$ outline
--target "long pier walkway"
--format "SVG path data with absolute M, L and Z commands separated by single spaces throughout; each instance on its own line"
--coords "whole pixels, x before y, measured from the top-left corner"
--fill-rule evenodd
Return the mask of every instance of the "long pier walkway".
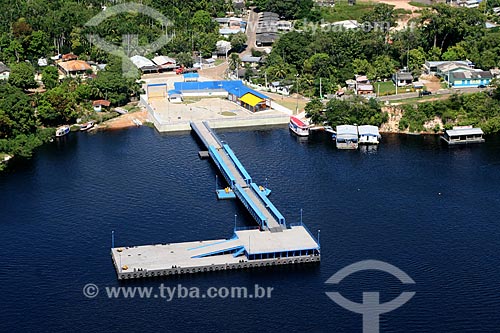
M 286 222 L 284 217 L 266 196 L 260 191 L 258 186 L 253 182 L 251 177 L 236 156 L 229 146 L 221 141 L 209 126 L 207 122 L 191 122 L 191 127 L 207 148 L 211 157 L 223 175 L 230 187 L 235 192 L 236 196 L 244 205 L 262 228 L 270 230 L 272 232 L 280 232 L 286 228 Z
M 319 232 L 317 240 L 302 222 L 287 224 L 284 217 L 267 197 L 265 191 L 255 184 L 249 174 L 228 145 L 221 141 L 206 122 L 195 122 L 190 125 L 208 151 L 209 155 L 226 180 L 235 197 L 240 200 L 259 225 L 254 228 L 235 228 L 232 238 L 181 243 L 170 243 L 140 246 L 122 247 L 112 247 L 111 252 L 118 279 L 129 279 L 223 270 L 227 270 L 280 265 L 320 262 L 320 253 Z

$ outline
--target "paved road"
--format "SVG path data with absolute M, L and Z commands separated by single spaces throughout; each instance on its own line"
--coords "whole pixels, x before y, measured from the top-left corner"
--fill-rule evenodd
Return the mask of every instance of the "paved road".
M 432 93 L 432 95 L 438 96 L 454 94 L 455 93 L 472 93 L 489 90 L 487 88 L 457 88 L 453 89 L 441 89 Z M 418 92 L 411 92 L 409 93 L 405 93 L 394 95 L 382 96 L 378 98 L 380 101 L 384 101 L 401 100 L 414 98 L 418 97 Z
M 248 19 L 246 32 L 247 36 L 247 46 L 246 50 L 241 53 L 240 56 L 251 54 L 251 49 L 253 48 L 257 50 L 262 51 L 266 49 L 266 47 L 258 47 L 256 44 L 256 32 L 259 16 L 258 18 L 258 13 L 254 12 L 255 7 L 250 7 L 250 14 Z

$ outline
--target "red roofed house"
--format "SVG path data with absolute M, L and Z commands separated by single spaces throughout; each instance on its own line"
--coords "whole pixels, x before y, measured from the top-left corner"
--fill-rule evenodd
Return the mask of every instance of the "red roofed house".
M 62 61 L 66 61 L 77 60 L 78 58 L 75 54 L 71 53 L 66 54 L 62 55 L 61 59 Z
M 72 77 L 85 75 L 89 72 L 87 71 L 92 71 L 92 70 L 91 66 L 84 61 L 80 60 L 69 60 L 71 61 L 67 61 L 59 62 L 57 65 L 60 70 L 64 75 L 65 76 L 72 76 Z
M 93 101 L 93 107 L 96 112 L 100 112 L 102 111 L 102 107 L 106 107 L 106 108 L 110 106 L 110 102 L 106 100 L 95 100 L 97 101 Z

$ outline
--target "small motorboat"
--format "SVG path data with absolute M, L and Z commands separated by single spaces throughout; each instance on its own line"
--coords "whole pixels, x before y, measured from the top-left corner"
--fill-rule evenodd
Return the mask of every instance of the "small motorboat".
M 336 131 L 330 126 L 324 126 L 324 130 L 329 133 L 334 134 L 336 135 Z
M 128 113 L 128 109 L 127 111 L 126 109 L 117 107 L 117 108 L 114 109 L 114 111 L 122 115 L 126 114 Z
M 66 125 L 59 127 L 56 131 L 56 137 L 61 137 L 67 135 L 70 131 L 70 126 Z
M 143 125 L 143 124 L 139 119 L 135 118 L 132 120 L 135 125 L 138 126 L 138 127 Z
M 95 122 L 94 121 L 90 121 L 81 125 L 80 131 L 87 131 L 91 129 L 95 126 Z

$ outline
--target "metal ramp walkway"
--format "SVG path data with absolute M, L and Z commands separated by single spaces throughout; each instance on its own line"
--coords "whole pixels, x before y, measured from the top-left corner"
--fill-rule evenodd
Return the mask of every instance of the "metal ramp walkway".
M 252 216 L 259 224 L 264 229 L 274 232 L 282 232 L 286 227 L 286 222 L 284 217 L 265 195 L 262 194 L 257 185 L 253 183 L 249 174 L 228 145 L 222 142 L 210 127 L 207 122 L 190 122 L 191 127 L 203 143 L 208 150 L 210 156 L 218 168 L 237 197 L 247 209 Z

